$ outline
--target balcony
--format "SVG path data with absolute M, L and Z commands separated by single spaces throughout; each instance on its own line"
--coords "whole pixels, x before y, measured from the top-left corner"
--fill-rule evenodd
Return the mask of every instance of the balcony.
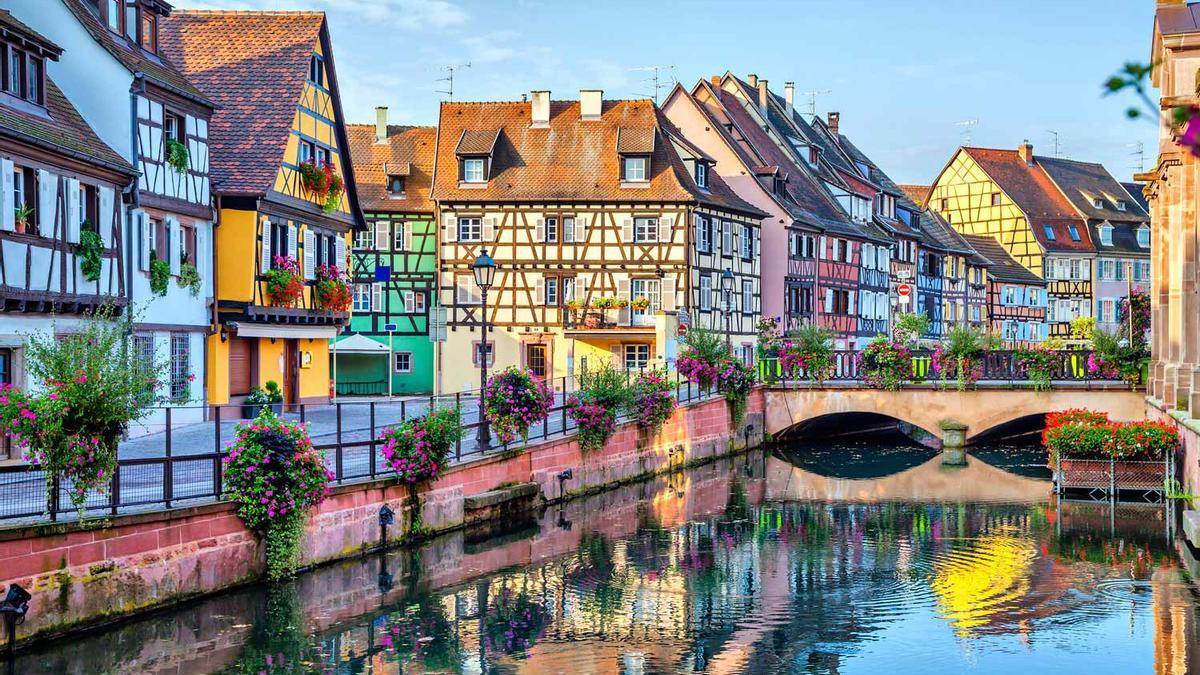
M 602 310 L 594 309 L 568 310 L 564 311 L 563 327 L 566 334 L 573 337 L 616 337 L 633 335 L 654 336 L 656 329 L 653 314 L 642 314 L 628 309 L 616 310 Z

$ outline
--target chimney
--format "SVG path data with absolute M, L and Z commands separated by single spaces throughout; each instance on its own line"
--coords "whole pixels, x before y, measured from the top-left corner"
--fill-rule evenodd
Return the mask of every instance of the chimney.
M 768 107 L 768 80 L 764 79 L 760 79 L 757 84 L 758 90 L 758 100 L 760 108 L 765 113 Z
M 1018 148 L 1018 152 L 1021 159 L 1025 162 L 1027 166 L 1034 166 L 1035 163 L 1033 155 L 1033 147 L 1029 142 L 1026 138 Z
M 785 82 L 784 89 L 785 105 L 788 116 L 791 117 L 794 111 L 794 82 Z
M 714 88 L 718 89 L 721 87 L 722 77 L 721 75 L 711 75 L 711 83 Z
M 838 135 L 839 133 L 840 112 L 827 112 L 827 125 L 832 134 Z
M 534 90 L 531 95 L 531 127 L 548 127 L 550 114 L 550 90 Z
M 597 120 L 601 118 L 602 110 L 603 91 L 598 89 L 593 90 L 580 90 L 580 111 L 582 120 Z
M 378 144 L 383 144 L 387 142 L 387 129 L 388 107 L 384 106 L 377 106 L 375 109 L 376 113 L 375 134 L 375 142 Z

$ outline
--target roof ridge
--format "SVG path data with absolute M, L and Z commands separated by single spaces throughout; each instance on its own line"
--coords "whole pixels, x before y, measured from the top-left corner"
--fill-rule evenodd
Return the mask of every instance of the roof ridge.
M 238 15 L 277 16 L 325 16 L 325 12 L 321 10 L 229 10 L 207 9 L 183 9 L 177 8 L 172 10 L 171 15 L 206 15 L 215 16 Z

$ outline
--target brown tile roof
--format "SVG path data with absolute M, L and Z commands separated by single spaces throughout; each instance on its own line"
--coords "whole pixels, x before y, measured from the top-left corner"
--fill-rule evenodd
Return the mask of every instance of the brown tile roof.
M 1028 166 L 1015 150 L 992 149 L 969 147 L 963 147 L 962 151 L 970 156 L 1027 216 L 1031 230 L 1040 244 L 1049 251 L 1086 251 L 1093 250 L 1084 222 L 1072 205 L 1057 188 L 1047 173 L 1036 164 L 1041 158 L 1036 157 L 1034 166 Z M 1070 237 L 1068 227 L 1075 224 L 1080 234 L 1080 241 L 1075 241 Z M 1046 233 L 1047 226 L 1056 233 L 1052 240 Z
M 629 127 L 631 128 L 618 128 L 616 149 L 619 154 L 650 154 L 654 151 L 656 135 L 654 128 Z
M 965 240 L 982 256 L 988 261 L 987 272 L 989 277 L 999 281 L 1003 281 L 1044 286 L 1047 282 L 1013 259 L 1010 255 L 997 240 L 989 236 L 977 235 L 962 235 Z
M 375 143 L 375 126 L 367 124 L 351 124 L 346 126 L 360 206 L 365 211 L 420 212 L 433 212 L 434 206 L 428 195 L 432 184 L 433 163 L 436 146 L 437 129 L 433 127 L 422 127 L 389 125 L 387 131 L 387 143 L 379 144 Z M 390 198 L 385 187 L 388 174 L 405 175 L 405 199 Z
M 309 63 L 325 20 L 322 12 L 291 12 L 177 11 L 161 23 L 161 48 L 193 81 L 222 107 L 214 113 L 210 127 L 211 169 L 215 191 L 229 193 L 263 194 L 272 186 L 282 160 L 305 81 L 308 77 Z
M 1100 164 L 1073 160 L 1038 156 L 1035 161 L 1050 177 L 1072 204 L 1089 219 L 1117 222 L 1143 223 L 1149 221 L 1149 215 L 1142 210 L 1141 204 L 1130 197 L 1123 186 Z M 1118 210 L 1114 200 L 1125 201 L 1125 210 Z M 1097 198 L 1101 200 L 1101 207 L 1096 207 L 1092 201 Z
M 603 102 L 600 120 L 582 120 L 578 101 L 551 101 L 549 126 L 531 129 L 530 102 L 445 102 L 441 104 L 433 197 L 440 201 L 518 201 L 551 199 L 569 201 L 637 201 L 698 202 L 760 216 L 761 212 L 736 196 L 716 173 L 709 175 L 710 189 L 706 192 L 695 187 L 672 143 L 654 142 L 650 165 L 650 179 L 645 187 L 621 188 L 617 136 L 633 132 L 643 139 L 668 133 L 669 124 L 650 100 L 619 100 Z M 464 132 L 491 132 L 500 131 L 492 156 L 490 179 L 484 187 L 461 188 L 459 184 L 457 153 Z
M 500 136 L 500 128 L 485 130 L 477 130 L 467 129 L 463 130 L 456 148 L 456 154 L 463 155 L 492 155 Z
M 20 34 L 23 38 L 28 39 L 40 44 L 41 47 L 55 53 L 51 58 L 56 58 L 62 54 L 62 48 L 16 18 L 7 9 L 0 9 L 0 28 Z
M 905 184 L 898 184 L 898 186 L 907 196 L 911 200 L 919 206 L 924 206 L 931 186 L 929 185 Z
M 1159 4 L 1156 15 L 1156 22 L 1160 32 L 1163 36 L 1196 32 L 1200 32 L 1200 5 L 1189 2 L 1170 6 Z
M 166 54 L 161 43 L 164 32 L 162 28 L 166 21 L 160 16 L 160 54 L 156 56 L 146 52 L 136 45 L 131 45 L 125 37 L 117 35 L 104 26 L 93 8 L 83 0 L 63 0 L 65 4 L 97 42 L 109 52 L 132 73 L 144 73 L 147 78 L 162 87 L 207 107 L 213 107 L 213 102 L 184 75 L 170 56 Z
M 112 148 L 102 141 L 74 107 L 50 77 L 46 77 L 46 104 L 45 113 L 35 112 L 36 106 L 28 106 L 29 110 L 18 108 L 19 103 L 0 103 L 0 135 L 37 146 L 52 152 L 61 153 L 94 165 L 123 172 L 131 176 L 136 174 L 132 166 Z

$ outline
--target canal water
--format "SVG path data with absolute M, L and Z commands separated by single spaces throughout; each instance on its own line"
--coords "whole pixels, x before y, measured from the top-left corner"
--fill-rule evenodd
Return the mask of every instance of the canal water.
M 965 468 L 943 469 L 936 453 L 896 437 L 793 444 L 735 458 L 580 500 L 493 532 L 454 533 L 415 549 L 400 549 L 314 570 L 281 587 L 237 590 L 100 630 L 60 640 L 20 655 L 11 667 L 17 673 L 682 673 L 1187 673 L 1200 671 L 1196 592 L 1189 580 L 1190 552 L 1173 538 L 1172 518 L 1163 506 L 1055 501 L 1041 451 L 1025 444 L 978 447 Z

